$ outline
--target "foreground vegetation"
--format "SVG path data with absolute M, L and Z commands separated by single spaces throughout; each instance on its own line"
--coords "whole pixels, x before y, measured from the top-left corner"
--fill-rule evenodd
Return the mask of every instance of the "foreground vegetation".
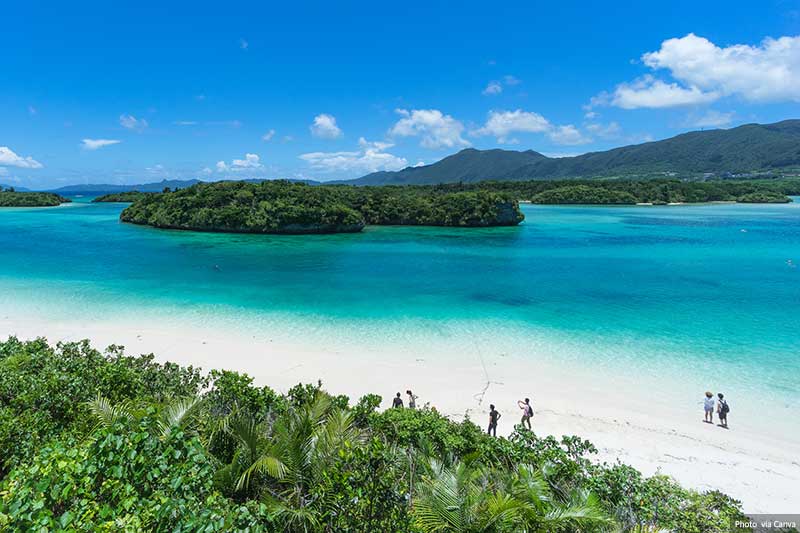
M 57 206 L 63 203 L 71 202 L 72 201 L 55 193 L 39 192 L 17 192 L 10 188 L 6 190 L 0 190 L 0 207 L 38 207 Z
M 284 181 L 267 181 L 259 183 L 226 181 L 200 184 L 188 188 L 142 197 L 121 213 L 122 221 L 164 228 L 215 231 L 262 233 L 320 233 L 359 232 L 366 224 L 383 225 L 480 226 L 517 225 L 523 218 L 515 199 L 498 193 L 481 190 L 476 191 L 442 192 L 433 188 L 362 188 L 339 186 L 312 186 Z
M 43 339 L 24 343 L 14 338 L 0 343 L 0 528 L 4 531 L 174 531 L 401 532 L 639 532 L 665 530 L 687 532 L 730 532 L 730 519 L 743 518 L 739 503 L 718 492 L 695 493 L 662 476 L 647 478 L 623 464 L 597 465 L 589 460 L 595 447 L 576 437 L 542 438 L 520 427 L 510 438 L 491 438 L 469 420 L 454 423 L 430 408 L 377 410 L 381 398 L 370 394 L 352 404 L 347 397 L 327 395 L 320 385 L 297 385 L 285 395 L 254 385 L 248 376 L 226 371 L 203 373 L 197 368 L 155 363 L 153 356 L 128 357 L 116 346 L 101 354 L 85 342 L 50 345 Z

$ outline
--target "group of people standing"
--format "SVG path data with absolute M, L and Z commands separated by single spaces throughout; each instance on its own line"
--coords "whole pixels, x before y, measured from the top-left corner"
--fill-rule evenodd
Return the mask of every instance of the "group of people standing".
M 528 397 L 523 400 L 519 400 L 517 403 L 522 412 L 521 425 L 529 430 L 532 429 L 530 421 L 533 415 L 533 410 Z M 489 435 L 496 436 L 496 431 L 498 422 L 502 415 L 497 411 L 494 404 L 490 404 L 489 419 L 489 423 L 487 432 Z
M 418 398 L 417 394 L 416 396 L 409 388 L 406 392 L 408 403 L 408 408 L 412 409 L 416 409 L 416 401 Z M 393 399 L 392 406 L 394 408 L 403 408 L 404 404 L 400 392 L 397 392 L 395 398 Z
M 704 411 L 704 422 L 707 423 L 713 424 L 713 414 L 715 409 L 719 420 L 719 426 L 727 429 L 728 427 L 727 416 L 730 410 L 730 408 L 722 393 L 717 393 L 717 399 L 715 402 L 712 391 L 706 391 L 704 401 L 703 399 Z

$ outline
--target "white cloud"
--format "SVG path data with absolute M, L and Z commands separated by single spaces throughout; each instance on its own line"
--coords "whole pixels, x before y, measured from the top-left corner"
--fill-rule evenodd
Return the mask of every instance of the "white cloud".
M 642 61 L 653 69 L 668 69 L 674 78 L 690 86 L 727 95 L 738 95 L 750 101 L 800 101 L 800 36 L 764 39 L 759 45 L 754 46 L 738 44 L 720 48 L 707 39 L 691 33 L 682 38 L 675 38 L 664 41 L 659 51 L 643 54 Z
M 485 95 L 497 95 L 503 92 L 504 86 L 511 87 L 521 84 L 521 80 L 512 75 L 504 75 L 501 81 L 495 80 L 490 81 L 482 92 Z
M 481 128 L 473 132 L 474 136 L 491 135 L 496 137 L 499 143 L 509 143 L 509 134 L 516 132 L 528 132 L 539 133 L 549 131 L 552 127 L 548 120 L 538 113 L 524 111 L 520 109 L 513 111 L 491 111 L 485 125 Z
M 0 167 L 0 176 L 6 176 L 9 174 L 8 169 L 4 167 Z
M 604 139 L 611 139 L 619 137 L 621 132 L 621 128 L 617 122 L 611 122 L 605 125 L 598 123 L 591 123 L 585 125 L 586 130 L 592 134 Z
M 422 146 L 430 149 L 443 148 L 452 148 L 458 146 L 467 146 L 471 143 L 461 137 L 465 126 L 460 122 L 449 115 L 445 115 L 440 111 L 435 109 L 423 110 L 413 110 L 397 109 L 396 112 L 403 117 L 390 130 L 390 135 L 403 137 L 420 136 Z
M 584 137 L 574 125 L 554 125 L 540 114 L 519 109 L 513 111 L 491 111 L 484 126 L 472 132 L 473 135 L 480 136 L 490 135 L 495 137 L 498 143 L 505 144 L 518 144 L 518 140 L 509 136 L 514 133 L 545 133 L 554 143 L 567 145 L 584 144 L 591 140 Z
M 725 113 L 714 110 L 708 110 L 704 115 L 694 120 L 689 121 L 690 125 L 703 128 L 708 127 L 716 128 L 728 125 L 732 122 L 735 112 L 727 112 Z
M 683 37 L 664 40 L 659 50 L 643 54 L 641 58 L 644 64 L 654 70 L 665 69 L 675 81 L 670 83 L 647 76 L 630 84 L 620 84 L 611 95 L 606 95 L 593 104 L 603 103 L 630 109 L 645 107 L 658 108 L 684 105 L 708 103 L 725 96 L 735 96 L 754 102 L 800 101 L 800 36 L 785 36 L 777 39 L 767 38 L 757 45 L 736 44 L 724 47 L 717 46 L 707 39 L 691 33 Z
M 313 136 L 326 139 L 334 139 L 339 138 L 342 134 L 342 130 L 337 126 L 335 117 L 331 115 L 322 113 L 316 116 L 313 123 L 309 128 Z
M 122 114 L 119 118 L 119 122 L 121 126 L 127 129 L 140 132 L 148 127 L 148 122 L 144 119 L 138 119 L 131 115 Z
M 102 139 L 87 139 L 82 140 L 81 148 L 92 151 L 103 147 L 112 145 L 117 144 L 121 142 L 120 140 Z
M 570 125 L 554 126 L 547 134 L 554 143 L 562 145 L 576 145 L 585 144 L 591 142 L 591 139 L 586 137 L 574 126 L 570 124 Z
M 260 161 L 260 157 L 256 154 L 246 153 L 243 159 L 233 159 L 229 165 L 224 161 L 218 161 L 216 164 L 216 168 L 218 172 L 237 172 L 258 170 L 263 168 L 263 165 Z
M 276 132 L 275 131 L 274 129 L 271 129 L 268 131 L 263 135 L 262 136 L 262 140 L 266 142 L 270 141 L 274 136 Z
M 173 122 L 174 125 L 183 126 L 193 126 L 198 124 L 198 122 L 196 121 L 189 121 L 183 120 L 185 121 L 177 121 Z
M 498 81 L 492 81 L 487 84 L 486 88 L 482 92 L 482 94 L 487 95 L 496 95 L 502 93 L 503 87 Z
M 34 169 L 43 168 L 43 165 L 29 156 L 27 157 L 23 157 L 18 155 L 9 148 L 5 146 L 0 146 L 0 165 L 5 166 L 12 166 L 21 168 Z
M 361 137 L 359 141 L 359 151 L 327 152 L 316 152 L 303 154 L 298 157 L 307 162 L 313 169 L 328 172 L 347 172 L 358 171 L 367 173 L 382 170 L 398 170 L 408 166 L 407 159 L 385 152 L 395 144 L 386 142 L 371 142 Z
M 625 109 L 650 108 L 660 108 L 711 103 L 719 98 L 719 93 L 713 92 L 705 92 L 696 86 L 684 87 L 676 83 L 667 83 L 650 75 L 647 75 L 631 83 L 623 83 L 617 86 L 613 94 L 605 98 L 601 96 L 595 100 L 599 103 L 605 99 L 612 105 Z

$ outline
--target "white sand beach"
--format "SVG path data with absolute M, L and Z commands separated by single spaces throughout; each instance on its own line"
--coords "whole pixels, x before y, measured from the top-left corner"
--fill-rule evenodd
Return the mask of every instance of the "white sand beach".
M 483 427 L 490 402 L 496 405 L 502 414 L 498 431 L 508 435 L 521 416 L 515 402 L 528 394 L 535 407 L 534 429 L 538 434 L 577 435 L 594 443 L 600 452 L 597 460 L 628 463 L 648 474 L 662 473 L 698 490 L 718 489 L 742 501 L 746 513 L 786 513 L 800 508 L 800 440 L 796 432 L 738 417 L 732 408 L 729 431 L 702 422 L 702 406 L 687 407 L 660 400 L 648 386 L 620 375 L 609 381 L 572 368 L 565 368 L 537 358 L 529 348 L 506 354 L 411 353 L 395 343 L 388 343 L 378 351 L 359 351 L 351 346 L 304 344 L 304 337 L 285 332 L 260 332 L 256 335 L 245 335 L 211 327 L 186 326 L 168 321 L 85 320 L 19 315 L 10 303 L 0 305 L 0 339 L 12 335 L 27 339 L 45 335 L 51 342 L 89 338 L 98 349 L 113 344 L 124 345 L 128 354 L 154 353 L 159 360 L 210 368 L 225 368 L 251 374 L 256 382 L 283 391 L 298 383 L 322 380 L 327 391 L 349 395 L 353 400 L 368 392 L 382 394 L 386 408 L 395 392 L 411 388 L 419 395 L 418 406 L 428 403 L 457 421 L 466 414 Z

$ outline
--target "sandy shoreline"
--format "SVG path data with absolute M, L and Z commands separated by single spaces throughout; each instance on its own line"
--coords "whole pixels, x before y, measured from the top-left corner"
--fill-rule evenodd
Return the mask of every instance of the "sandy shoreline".
M 600 452 L 598 460 L 629 463 L 647 474 L 664 473 L 698 490 L 717 489 L 743 501 L 746 513 L 787 513 L 800 507 L 800 438 L 793 432 L 755 430 L 732 413 L 730 431 L 703 423 L 701 406 L 692 409 L 660 401 L 634 380 L 619 375 L 612 383 L 573 368 L 565 369 L 527 354 L 417 354 L 389 345 L 380 353 L 362 353 L 334 345 L 320 346 L 278 335 L 271 339 L 269 333 L 246 335 L 213 328 L 180 326 L 167 322 L 60 320 L 15 315 L 6 308 L 0 318 L 0 339 L 13 334 L 23 339 L 46 335 L 51 342 L 89 338 L 98 349 L 115 343 L 124 345 L 128 354 L 153 353 L 161 360 L 210 368 L 225 368 L 251 374 L 257 382 L 284 391 L 299 382 L 311 382 L 322 379 L 327 390 L 348 395 L 354 400 L 367 392 L 382 394 L 386 408 L 394 392 L 413 388 L 421 404 L 428 402 L 455 420 L 467 414 L 483 427 L 489 403 L 494 403 L 502 414 L 498 433 L 508 434 L 520 417 L 515 400 L 529 394 L 535 406 L 534 430 L 541 434 L 576 435 L 594 442 Z

